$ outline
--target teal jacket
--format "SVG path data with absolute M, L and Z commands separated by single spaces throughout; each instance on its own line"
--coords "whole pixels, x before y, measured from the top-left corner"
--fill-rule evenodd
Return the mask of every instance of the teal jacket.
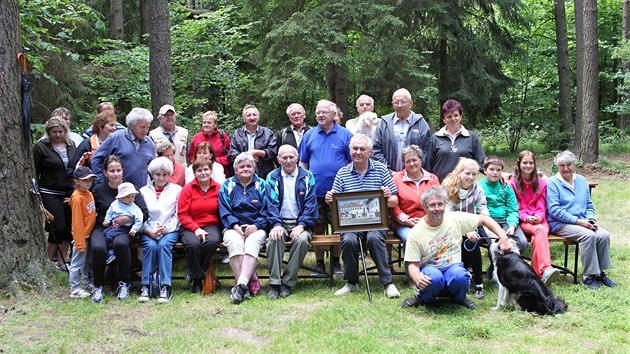
M 483 188 L 487 202 L 487 207 L 491 217 L 496 220 L 505 220 L 509 227 L 517 227 L 519 224 L 518 201 L 513 190 L 509 184 L 505 185 L 501 181 L 492 183 L 487 180 L 487 178 L 484 178 L 477 183 Z

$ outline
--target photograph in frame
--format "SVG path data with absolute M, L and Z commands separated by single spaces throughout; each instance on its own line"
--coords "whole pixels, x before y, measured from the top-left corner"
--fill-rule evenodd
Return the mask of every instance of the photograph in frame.
M 333 219 L 333 232 L 337 233 L 366 231 L 377 230 L 384 230 L 388 229 L 387 221 L 388 217 L 387 210 L 387 203 L 381 189 L 376 191 L 369 191 L 338 193 L 333 193 L 333 201 L 331 206 Z

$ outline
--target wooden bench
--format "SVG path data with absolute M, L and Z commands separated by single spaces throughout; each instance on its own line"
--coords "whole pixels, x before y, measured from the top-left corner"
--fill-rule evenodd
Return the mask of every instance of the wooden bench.
M 393 232 L 389 231 L 387 235 L 385 242 L 387 250 L 390 268 L 392 272 L 392 275 L 406 275 L 405 271 L 395 271 L 392 266 L 396 262 L 400 267 L 403 261 L 402 242 L 399 238 L 393 236 Z M 313 235 L 311 242 L 311 247 L 316 247 L 327 248 L 331 255 L 335 246 L 339 246 L 341 243 L 341 238 L 339 234 L 325 235 Z M 306 277 L 313 278 L 329 278 L 329 286 L 332 287 L 334 275 L 333 268 L 333 259 L 332 255 L 329 259 L 329 272 L 321 273 L 317 275 L 311 275 Z M 378 275 L 378 273 L 374 271 L 377 266 L 372 266 L 365 269 L 368 271 L 368 275 Z M 392 254 L 393 246 L 395 246 L 398 245 L 398 253 L 397 258 L 393 259 Z M 365 270 L 361 269 L 358 274 L 362 274 Z M 304 268 L 313 271 L 314 269 L 303 267 Z
M 578 243 L 557 235 L 549 234 L 548 239 L 549 243 L 564 243 L 564 262 L 562 266 L 551 263 L 553 267 L 558 269 L 561 273 L 565 274 L 570 274 L 573 278 L 573 283 L 578 285 L 578 267 L 579 245 Z M 568 268 L 569 246 L 575 246 L 573 270 Z M 523 256 L 521 257 L 530 261 L 531 261 L 531 258 Z

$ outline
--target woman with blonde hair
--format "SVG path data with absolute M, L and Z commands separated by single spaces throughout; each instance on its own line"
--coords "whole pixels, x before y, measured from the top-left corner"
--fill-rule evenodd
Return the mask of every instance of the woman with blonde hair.
M 447 211 L 458 211 L 489 216 L 489 212 L 487 208 L 487 203 L 483 189 L 476 184 L 476 179 L 479 169 L 479 165 L 475 160 L 468 158 L 460 158 L 455 168 L 445 179 L 442 184 L 442 188 L 447 192 L 448 198 Z M 470 232 L 464 236 L 461 249 L 462 255 L 462 261 L 465 268 L 472 268 L 473 278 L 475 289 L 475 298 L 480 299 L 484 298 L 483 285 L 482 260 L 480 249 L 477 243 L 480 241 L 480 232 L 484 236 L 483 228 L 478 228 L 477 232 Z
M 55 251 L 59 251 L 57 261 L 55 265 L 58 269 L 66 270 L 65 260 L 71 239 L 71 213 L 69 205 L 63 202 L 65 198 L 69 198 L 73 190 L 72 174 L 73 168 L 70 163 L 76 149 L 75 144 L 70 138 L 68 124 L 60 117 L 52 117 L 46 122 L 44 138 L 33 146 L 33 153 L 36 177 L 44 206 L 55 218 L 46 225 L 48 235 L 47 254 L 52 263 Z

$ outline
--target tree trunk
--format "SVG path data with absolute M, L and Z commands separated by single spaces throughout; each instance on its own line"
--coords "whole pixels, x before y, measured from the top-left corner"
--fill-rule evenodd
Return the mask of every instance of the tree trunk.
M 346 68 L 332 63 L 329 63 L 327 67 L 327 82 L 330 96 L 332 101 L 335 102 L 343 114 L 341 122 L 343 126 L 349 117 L 348 92 L 348 82 Z M 333 51 L 341 57 L 346 56 L 346 48 L 341 44 L 335 44 L 333 47 Z
M 124 40 L 124 30 L 123 23 L 124 25 L 123 4 L 123 0 L 110 0 L 110 13 L 109 11 L 110 19 L 110 38 L 115 39 Z
M 140 26 L 140 39 L 142 44 L 148 45 L 149 24 L 149 0 L 140 0 L 140 15 L 141 19 Z
M 447 34 L 444 28 L 443 24 L 439 25 L 440 37 L 436 55 L 438 59 L 438 101 L 439 105 L 438 109 L 441 110 L 441 106 L 448 98 L 449 84 L 448 65 Z M 437 126 L 441 126 L 442 122 L 439 119 Z
M 576 36 L 575 40 L 576 44 L 576 106 L 575 127 L 574 150 L 579 150 L 581 139 L 582 141 L 583 121 L 583 103 L 582 99 L 583 95 L 583 84 L 584 62 L 584 44 L 583 31 L 584 33 L 583 16 L 584 0 L 574 0 L 575 22 L 575 28 Z
M 566 16 L 564 0 L 554 0 L 554 12 L 556 32 L 557 58 L 557 65 L 559 84 L 559 108 L 561 119 L 562 132 L 566 132 L 566 136 L 562 139 L 561 146 L 566 149 L 569 145 L 569 134 L 573 127 L 571 88 L 571 77 L 568 54 L 568 42 Z
M 581 159 L 583 163 L 593 163 L 597 161 L 598 157 L 598 123 L 599 101 L 598 60 L 598 35 L 597 12 L 597 0 L 583 0 L 583 28 L 582 32 L 583 46 L 583 56 L 582 67 L 578 67 L 578 70 L 582 70 L 582 84 L 581 95 L 578 95 L 578 101 L 582 101 L 582 109 L 581 124 L 577 124 L 582 126 L 580 138 L 577 144 L 576 155 Z
M 622 39 L 627 42 L 630 38 L 630 0 L 624 0 L 623 4 L 622 25 Z M 618 124 L 619 128 L 623 130 L 628 127 L 628 122 L 630 119 L 630 115 L 625 113 L 620 115 Z M 630 62 L 627 60 L 622 60 L 622 72 L 624 76 L 630 74 Z M 630 98 L 623 94 L 620 98 L 620 102 L 625 102 Z M 624 82 L 622 83 L 626 86 L 630 86 L 630 82 Z
M 21 49 L 21 43 L 19 21 L 19 9 L 17 0 L 0 0 L 0 55 L 0 142 L 0 157 L 0 204 L 4 206 L 0 219 L 0 292 L 19 295 L 23 285 L 42 290 L 49 278 L 45 273 L 48 263 L 44 252 L 46 247 L 42 215 L 36 202 L 29 194 L 29 181 L 33 176 L 34 172 L 31 146 L 24 150 L 23 125 L 21 111 L 20 69 L 15 57 Z
M 150 0 L 149 5 L 150 37 L 149 35 L 150 51 L 149 63 L 150 69 L 150 86 L 152 107 L 152 111 L 155 117 L 161 106 L 167 104 L 173 105 L 173 92 L 171 76 L 171 43 L 170 30 L 169 9 L 167 0 Z

